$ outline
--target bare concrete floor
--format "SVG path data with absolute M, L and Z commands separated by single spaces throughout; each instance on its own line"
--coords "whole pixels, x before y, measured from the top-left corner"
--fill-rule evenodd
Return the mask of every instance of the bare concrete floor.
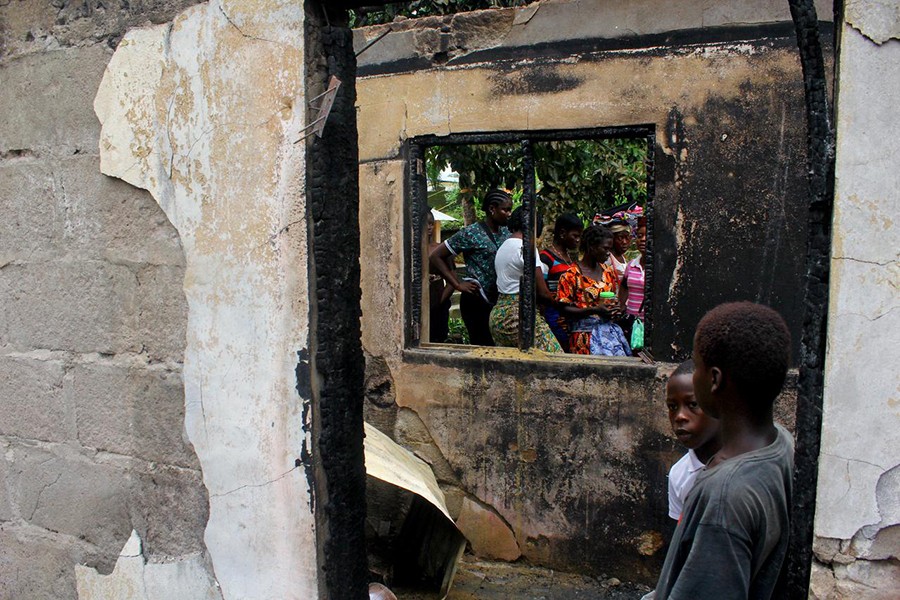
M 480 561 L 467 555 L 461 561 L 447 600 L 499 600 L 503 599 L 526 600 L 638 600 L 651 589 L 647 586 L 622 582 L 612 579 L 599 579 L 582 575 L 566 573 L 514 563 L 501 563 Z M 395 589 L 398 600 L 440 600 L 436 594 L 426 594 Z

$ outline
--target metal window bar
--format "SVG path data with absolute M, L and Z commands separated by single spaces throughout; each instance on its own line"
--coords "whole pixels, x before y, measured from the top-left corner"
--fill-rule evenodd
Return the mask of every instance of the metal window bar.
M 535 200 L 535 179 L 534 160 L 531 140 L 521 140 L 521 149 L 523 153 L 523 192 L 522 201 L 523 223 L 523 255 L 524 265 L 523 274 L 520 278 L 519 301 L 519 350 L 526 351 L 534 346 L 535 316 L 535 272 L 534 268 L 535 260 L 534 228 Z
M 408 162 L 408 191 L 412 200 L 408 205 L 408 212 L 407 216 L 410 227 L 406 232 L 410 272 L 410 285 L 407 291 L 408 312 L 407 329 L 407 347 L 418 347 L 423 338 L 428 341 L 428 332 L 423 330 L 423 316 L 426 310 L 422 303 L 428 300 L 426 288 L 428 279 L 427 274 L 428 264 L 427 247 L 425 243 L 424 227 L 426 222 L 425 216 L 428 209 L 427 198 L 427 181 L 424 163 L 425 157 L 425 146 L 412 143 L 409 147 Z

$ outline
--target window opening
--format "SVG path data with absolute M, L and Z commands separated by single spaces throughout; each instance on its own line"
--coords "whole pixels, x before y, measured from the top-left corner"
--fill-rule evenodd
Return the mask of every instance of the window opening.
M 630 356 L 635 312 L 643 314 L 644 339 L 649 339 L 650 294 L 650 214 L 652 209 L 654 132 L 652 125 L 575 131 L 521 132 L 426 136 L 411 140 L 409 147 L 408 227 L 411 272 L 408 299 L 407 345 L 411 346 L 460 345 L 494 345 L 572 353 L 573 345 L 559 333 L 575 323 L 581 329 L 616 325 Z M 598 278 L 610 269 L 597 265 L 598 243 L 596 229 L 588 236 L 596 246 L 593 255 L 572 247 L 573 234 L 562 249 L 559 236 L 554 236 L 554 224 L 561 219 L 557 234 L 575 219 L 588 228 L 596 224 L 619 238 L 611 266 L 618 272 L 578 296 L 577 304 L 608 307 L 616 314 L 568 310 L 576 303 L 572 293 L 562 302 L 557 279 L 575 263 L 580 273 Z M 480 297 L 481 322 L 473 327 L 471 306 L 475 293 Z M 628 287 L 627 282 L 643 282 L 643 302 Z M 508 201 L 498 203 L 496 189 L 505 193 Z M 602 289 L 607 292 L 602 301 L 594 297 Z M 444 276 L 441 260 L 453 277 Z M 589 350 L 587 342 L 575 350 Z M 637 240 L 639 230 L 647 244 Z M 505 270 L 499 277 L 494 265 Z M 633 270 L 625 277 L 626 264 Z M 539 271 L 524 265 L 541 266 Z

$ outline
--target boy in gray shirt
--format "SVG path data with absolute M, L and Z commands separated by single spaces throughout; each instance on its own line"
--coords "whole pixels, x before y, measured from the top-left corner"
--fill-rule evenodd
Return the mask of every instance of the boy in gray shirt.
M 790 351 L 790 334 L 781 316 L 770 308 L 747 302 L 720 305 L 705 315 L 698 325 L 694 340 L 694 394 L 703 411 L 720 420 L 721 448 L 698 477 L 687 498 L 681 521 L 676 530 L 655 591 L 656 600 L 766 600 L 773 598 L 787 547 L 793 458 L 793 444 L 789 433 L 773 422 L 773 404 L 785 381 Z

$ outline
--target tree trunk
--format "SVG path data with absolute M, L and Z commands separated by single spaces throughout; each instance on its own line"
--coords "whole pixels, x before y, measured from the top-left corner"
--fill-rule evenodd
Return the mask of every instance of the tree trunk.
M 462 205 L 464 224 L 467 226 L 477 221 L 477 216 L 473 199 L 474 191 L 472 174 L 460 172 L 459 177 L 460 194 L 459 197 Z

